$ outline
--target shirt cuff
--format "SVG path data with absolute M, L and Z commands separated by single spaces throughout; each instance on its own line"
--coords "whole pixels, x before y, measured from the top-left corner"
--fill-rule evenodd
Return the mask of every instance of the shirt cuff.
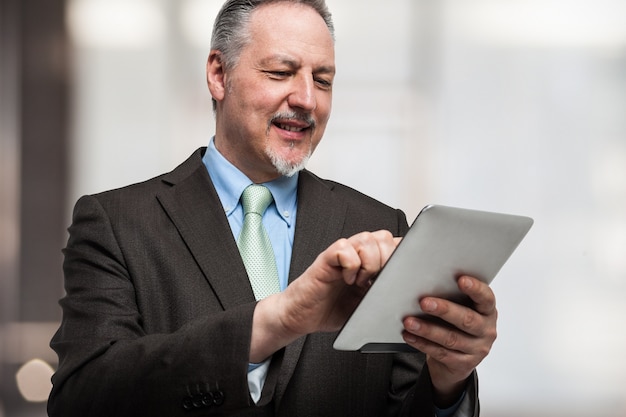
M 247 377 L 249 390 L 251 397 L 255 404 L 260 400 L 263 388 L 266 378 L 271 360 L 271 357 L 263 362 L 258 364 L 249 364 Z
M 466 392 L 464 391 L 460 398 L 455 404 L 448 408 L 442 409 L 435 407 L 435 413 L 436 417 L 469 417 L 472 415 L 467 412 L 471 411 L 470 402 L 467 398 Z

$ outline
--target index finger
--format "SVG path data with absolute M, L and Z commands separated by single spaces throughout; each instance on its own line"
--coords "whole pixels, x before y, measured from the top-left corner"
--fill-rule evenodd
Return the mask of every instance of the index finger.
M 350 237 L 348 240 L 354 247 L 361 261 L 361 265 L 357 275 L 357 285 L 365 285 L 371 277 L 377 274 L 386 262 L 395 248 L 397 244 L 391 233 L 385 230 L 381 230 L 373 232 L 363 232 Z

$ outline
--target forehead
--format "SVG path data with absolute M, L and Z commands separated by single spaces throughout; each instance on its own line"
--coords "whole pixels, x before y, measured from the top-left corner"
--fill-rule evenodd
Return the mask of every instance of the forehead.
M 249 32 L 251 36 L 251 40 L 246 49 L 258 57 L 268 53 L 273 54 L 288 55 L 293 54 L 302 55 L 308 58 L 334 61 L 334 42 L 331 34 L 322 17 L 310 6 L 297 3 L 285 2 L 277 2 L 259 6 L 251 15 L 249 25 Z

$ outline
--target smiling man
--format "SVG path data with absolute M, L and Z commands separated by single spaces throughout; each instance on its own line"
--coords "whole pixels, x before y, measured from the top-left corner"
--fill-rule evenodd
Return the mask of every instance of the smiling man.
M 248 41 L 234 62 L 229 62 L 222 51 L 215 49 L 210 52 L 207 68 L 207 74 L 209 89 L 217 104 L 215 145 L 222 155 L 257 184 L 275 179 L 280 175 L 291 175 L 301 170 L 321 139 L 330 116 L 335 65 L 333 39 L 324 21 L 316 11 L 309 6 L 277 4 L 260 7 L 255 12 L 247 27 Z
M 317 177 L 303 168 L 322 138 L 330 116 L 335 68 L 333 24 L 323 0 L 227 0 L 216 20 L 206 71 L 216 117 L 216 132 L 206 148 L 200 149 L 173 171 L 140 184 L 81 198 L 76 205 L 64 262 L 66 295 L 61 301 L 63 321 L 51 344 L 60 357 L 48 406 L 50 416 L 337 416 L 345 417 L 416 416 L 478 416 L 476 366 L 487 355 L 496 336 L 495 296 L 488 286 L 470 277 L 459 278 L 459 288 L 474 301 L 472 308 L 428 296 L 420 301 L 422 309 L 447 323 L 404 318 L 404 340 L 420 353 L 366 355 L 332 350 L 332 340 L 397 245 L 408 226 L 404 214 L 343 185 Z

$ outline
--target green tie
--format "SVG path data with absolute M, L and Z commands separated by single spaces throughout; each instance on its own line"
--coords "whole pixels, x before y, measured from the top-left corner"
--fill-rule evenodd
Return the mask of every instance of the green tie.
M 251 184 L 243 192 L 241 198 L 244 214 L 243 226 L 237 243 L 256 299 L 260 300 L 270 295 L 280 291 L 278 274 L 273 251 L 267 232 L 262 222 L 262 215 L 273 200 L 271 192 L 264 186 Z

